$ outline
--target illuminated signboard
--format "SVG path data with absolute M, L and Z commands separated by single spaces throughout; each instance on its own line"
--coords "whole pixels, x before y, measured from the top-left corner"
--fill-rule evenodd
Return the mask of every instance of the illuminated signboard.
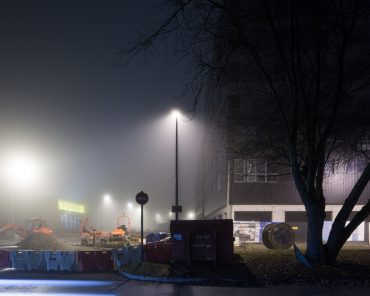
M 60 210 L 77 213 L 84 214 L 85 212 L 85 207 L 84 205 L 61 200 L 59 201 L 58 202 L 58 206 L 59 210 Z

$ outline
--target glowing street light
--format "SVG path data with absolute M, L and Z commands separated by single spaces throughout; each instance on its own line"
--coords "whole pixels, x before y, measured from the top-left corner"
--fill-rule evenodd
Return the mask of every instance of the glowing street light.
M 19 187 L 26 188 L 31 187 L 35 185 L 40 181 L 41 171 L 41 164 L 31 155 L 27 153 L 14 153 L 5 158 L 3 162 L 3 176 L 6 182 L 10 185 L 15 187 Z
M 195 218 L 195 213 L 194 212 L 190 212 L 187 214 L 187 218 L 191 220 Z
M 21 192 L 25 192 L 29 193 L 33 189 L 39 185 L 41 185 L 42 167 L 42 163 L 35 156 L 30 153 L 23 151 L 19 151 L 17 152 L 13 152 L 1 159 L 0 167 L 1 169 L 1 176 L 3 180 L 5 186 L 9 188 L 10 191 L 19 193 Z M 14 223 L 15 218 L 15 196 L 11 200 L 11 223 Z
M 111 195 L 107 194 L 106 193 L 103 197 L 103 201 L 106 205 L 107 204 L 111 203 L 112 199 Z
M 133 207 L 133 203 L 132 202 L 128 202 L 127 205 L 127 209 L 132 209 Z

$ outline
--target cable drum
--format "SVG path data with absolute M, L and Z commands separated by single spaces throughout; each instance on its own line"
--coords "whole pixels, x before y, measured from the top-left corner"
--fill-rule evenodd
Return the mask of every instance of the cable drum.
M 294 241 L 294 232 L 292 228 L 289 224 L 285 223 L 272 223 L 267 225 L 263 230 L 262 235 L 262 239 L 263 243 L 267 248 L 272 249 L 288 249 L 293 245 Z

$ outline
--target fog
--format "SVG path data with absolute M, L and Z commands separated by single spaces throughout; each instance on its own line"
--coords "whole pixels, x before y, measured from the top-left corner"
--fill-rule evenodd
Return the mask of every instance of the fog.
M 185 65 L 167 63 L 167 53 L 160 53 L 149 66 L 141 56 L 125 68 L 110 67 L 105 62 L 115 44 L 125 44 L 132 38 L 132 26 L 144 26 L 161 17 L 160 10 L 146 1 L 139 1 L 134 4 L 100 1 L 93 1 L 87 6 L 82 2 L 77 4 L 49 3 L 45 1 L 24 2 L 16 3 L 2 3 L 0 8 L 3 25 L 0 32 L 4 45 L 1 49 L 0 64 L 0 224 L 13 223 L 21 224 L 31 217 L 46 219 L 48 224 L 62 231 L 68 230 L 60 226 L 62 217 L 68 212 L 58 209 L 58 200 L 84 205 L 86 209 L 84 213 L 78 213 L 79 218 L 89 217 L 90 225 L 103 230 L 110 230 L 116 226 L 116 217 L 124 213 L 130 217 L 132 228 L 139 229 L 139 215 L 134 196 L 143 189 L 149 196 L 149 202 L 144 207 L 144 220 L 146 229 L 166 230 L 170 217 L 169 212 L 175 201 L 175 119 L 169 115 L 173 108 L 179 107 L 185 110 L 192 98 L 174 99 L 182 92 L 183 72 Z M 187 213 L 194 210 L 195 192 L 200 147 L 203 131 L 199 118 L 189 121 L 184 117 L 179 122 L 179 200 L 184 212 L 179 218 L 186 218 Z M 104 195 L 110 195 L 110 201 L 104 201 Z M 143 4 L 148 7 L 145 11 L 140 10 Z

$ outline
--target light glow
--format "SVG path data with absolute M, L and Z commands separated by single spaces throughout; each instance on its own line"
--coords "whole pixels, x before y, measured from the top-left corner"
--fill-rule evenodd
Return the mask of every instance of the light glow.
M 104 204 L 105 203 L 110 203 L 112 199 L 110 195 L 109 194 L 105 194 L 103 197 Z
M 193 212 L 189 212 L 187 215 L 188 219 L 194 219 L 195 217 L 195 213 Z
M 84 205 L 70 202 L 61 200 L 58 201 L 58 206 L 59 210 L 84 214 L 85 212 L 85 207 Z
M 19 151 L 11 153 L 3 158 L 1 162 L 2 176 L 5 182 L 9 185 L 14 188 L 20 188 L 18 187 L 29 189 L 29 188 L 39 184 L 41 181 L 42 169 L 41 162 L 35 156 L 28 152 Z
M 174 110 L 171 112 L 171 116 L 174 118 L 179 118 L 181 116 L 181 112 L 178 110 Z
M 114 282 L 110 281 L 80 280 L 44 280 L 22 279 L 0 279 L 0 286 L 39 286 L 62 287 L 72 287 L 105 286 L 110 285 Z M 113 295 L 111 294 L 99 294 L 102 295 Z M 83 295 L 82 293 L 77 295 Z M 44 293 L 41 294 L 44 295 Z M 87 294 L 90 295 L 92 294 Z

